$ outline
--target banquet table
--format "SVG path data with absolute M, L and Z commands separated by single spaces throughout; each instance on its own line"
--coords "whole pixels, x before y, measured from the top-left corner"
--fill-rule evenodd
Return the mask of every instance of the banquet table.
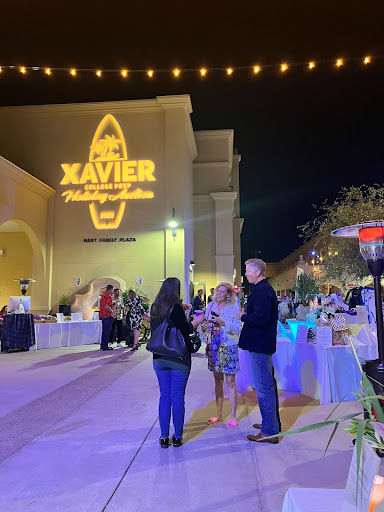
M 35 324 L 36 348 L 40 349 L 64 347 L 101 343 L 102 322 L 98 320 L 96 321 L 70 321 L 54 323 L 45 323 Z
M 312 398 L 319 400 L 322 405 L 343 400 L 353 400 L 357 399 L 350 393 L 359 391 L 361 374 L 351 345 L 320 346 L 310 343 L 298 343 L 286 337 L 278 336 L 276 352 L 273 356 L 277 385 L 279 389 L 299 392 Z M 376 338 L 367 325 L 354 325 L 352 330 L 353 336 L 352 340 L 360 361 L 378 358 Z M 240 350 L 240 363 L 241 371 L 237 378 L 238 390 L 243 393 L 252 384 L 249 377 L 249 352 Z
M 344 489 L 331 489 L 309 488 L 289 488 L 285 496 L 282 508 L 282 512 L 337 512 L 352 512 L 357 511 L 355 507 L 344 501 Z

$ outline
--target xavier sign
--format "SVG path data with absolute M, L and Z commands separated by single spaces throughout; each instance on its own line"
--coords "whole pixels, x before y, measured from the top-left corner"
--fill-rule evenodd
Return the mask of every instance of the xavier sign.
M 89 203 L 90 214 L 95 227 L 99 229 L 117 229 L 123 217 L 127 200 L 151 199 L 155 196 L 152 190 L 143 190 L 137 183 L 152 182 L 157 180 L 154 175 L 155 165 L 151 160 L 128 160 L 127 151 L 124 136 L 119 124 L 113 116 L 108 114 L 101 121 L 95 133 L 90 147 L 89 162 L 85 163 L 66 163 L 61 165 L 64 176 L 59 184 L 67 188 L 62 193 L 66 203 L 82 201 Z

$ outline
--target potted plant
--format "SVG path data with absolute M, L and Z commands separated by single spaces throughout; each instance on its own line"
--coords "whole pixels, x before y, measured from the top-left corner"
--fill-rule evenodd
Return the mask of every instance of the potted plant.
M 59 301 L 59 311 L 61 314 L 62 312 L 64 316 L 70 316 L 71 314 L 71 305 L 68 304 L 68 296 L 64 294 L 60 296 Z

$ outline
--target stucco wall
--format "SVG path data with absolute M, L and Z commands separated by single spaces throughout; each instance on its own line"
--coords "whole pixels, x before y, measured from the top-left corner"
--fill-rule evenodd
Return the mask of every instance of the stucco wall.
M 26 234 L 22 232 L 13 232 L 9 233 L 5 232 L 0 232 L 0 247 L 4 252 L 3 256 L 0 256 L 0 309 L 6 304 L 8 304 L 8 297 L 12 295 L 17 296 L 21 295 L 19 283 L 12 280 L 22 277 L 30 277 L 32 274 L 32 247 Z M 30 295 L 33 287 L 33 282 L 27 291 L 27 295 Z

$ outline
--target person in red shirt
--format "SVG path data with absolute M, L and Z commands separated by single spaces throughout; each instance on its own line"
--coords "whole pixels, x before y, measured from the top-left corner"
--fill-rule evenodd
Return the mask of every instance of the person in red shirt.
M 108 347 L 108 343 L 111 330 L 113 324 L 112 307 L 113 303 L 112 301 L 113 289 L 113 285 L 107 285 L 106 290 L 100 299 L 99 317 L 102 322 L 102 328 L 101 349 L 105 351 L 114 349 L 112 347 Z

